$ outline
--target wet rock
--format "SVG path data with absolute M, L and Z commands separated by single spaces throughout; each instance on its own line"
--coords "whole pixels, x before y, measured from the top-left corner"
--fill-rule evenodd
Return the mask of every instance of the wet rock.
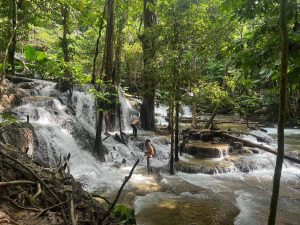
M 236 168 L 240 170 L 242 172 L 250 172 L 250 171 L 258 169 L 258 165 L 257 167 L 256 162 L 248 159 L 237 159 L 237 160 L 233 162 Z
M 243 148 L 243 144 L 240 142 L 233 142 L 231 145 L 236 149 L 242 149 Z
M 235 171 L 235 167 L 233 163 L 228 161 L 226 161 L 215 163 L 210 163 L 210 165 L 206 164 L 208 163 L 206 162 L 203 164 L 202 165 L 200 160 L 198 163 L 192 162 L 186 162 L 180 161 L 175 163 L 175 168 L 179 171 L 187 173 L 195 174 L 199 173 L 208 174 L 214 175 L 213 174 L 227 173 Z
M 246 147 L 243 147 L 243 153 L 245 154 L 252 155 L 253 153 L 253 152 L 250 148 Z
M 242 168 L 242 172 L 248 173 L 249 171 L 250 173 L 250 168 L 246 166 L 247 167 Z
M 190 154 L 197 157 L 204 158 L 219 158 L 223 156 L 228 154 L 229 148 L 230 147 L 226 144 L 212 144 L 208 142 L 191 141 L 184 145 L 183 152 Z
M 260 152 L 261 151 L 257 148 L 253 148 L 251 149 L 254 154 L 259 154 Z
M 20 83 L 16 86 L 23 89 L 32 89 L 36 87 L 37 85 L 37 83 L 31 82 L 22 82 L 24 83 Z
M 120 168 L 122 166 L 122 162 L 116 161 L 111 165 L 116 168 Z

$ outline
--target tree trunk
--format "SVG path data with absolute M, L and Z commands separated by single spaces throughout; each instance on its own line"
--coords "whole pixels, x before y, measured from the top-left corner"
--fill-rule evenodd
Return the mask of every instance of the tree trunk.
M 175 162 L 178 162 L 179 160 L 179 110 L 180 106 L 179 104 L 178 97 L 177 97 L 175 108 Z
M 269 216 L 268 225 L 275 225 L 276 219 L 277 208 L 279 192 L 282 167 L 284 156 L 284 137 L 285 115 L 286 100 L 287 78 L 288 56 L 288 41 L 287 22 L 287 18 L 286 14 L 287 10 L 287 0 L 280 0 L 280 20 L 281 42 L 281 71 L 280 94 L 279 110 L 278 125 L 278 147 L 276 163 L 273 181 L 273 187 L 270 208 L 270 212 Z
M 100 110 L 97 112 L 96 129 L 96 136 L 94 146 L 94 155 L 98 157 L 99 157 L 100 160 L 104 162 L 105 160 L 104 154 L 104 150 L 102 144 L 102 136 L 101 138 L 103 123 L 103 112 L 104 111 Z M 97 104 L 97 108 L 101 109 L 101 105 L 99 101 L 100 100 L 97 100 L 98 106 Z
M 206 123 L 204 128 L 207 129 L 210 127 L 213 122 L 214 119 L 217 114 L 217 113 L 219 106 L 220 105 L 217 105 L 214 110 L 211 116 L 207 122 Z
M 99 44 L 100 40 L 103 27 L 105 15 L 106 13 L 105 14 L 106 8 L 106 2 L 105 2 L 103 10 L 102 17 L 100 18 L 100 22 L 98 36 L 96 41 L 96 45 L 94 57 L 93 62 L 92 79 L 91 83 L 94 84 L 95 84 L 96 80 L 96 62 L 99 52 Z
M 175 57 L 173 63 L 173 78 L 175 83 L 174 85 L 174 89 L 175 95 L 174 93 L 175 101 L 175 144 L 175 162 L 179 161 L 179 154 L 178 156 L 179 150 L 179 104 L 180 92 L 179 94 L 180 89 L 179 88 L 180 76 L 180 72 L 179 68 L 180 66 L 180 62 L 181 52 L 178 47 L 179 37 L 179 24 L 174 14 L 173 29 L 174 38 L 173 43 L 173 51 L 177 53 L 178 57 Z
M 120 83 L 120 77 L 121 59 L 123 43 L 123 29 L 124 29 L 127 18 L 127 8 L 126 8 L 124 13 L 121 19 L 120 20 L 117 34 L 117 38 L 115 54 L 115 58 L 113 72 L 113 82 L 117 87 Z M 127 5 L 125 6 L 127 7 Z
M 107 7 L 107 25 L 105 43 L 106 47 L 105 52 L 105 62 L 104 66 L 105 72 L 104 80 L 107 81 L 113 85 L 112 80 L 114 80 L 112 76 L 113 76 L 113 51 L 114 31 L 114 0 L 108 0 Z
M 115 81 L 115 80 L 113 72 L 113 66 L 114 44 L 114 0 L 108 0 L 107 5 L 107 25 L 105 43 L 105 62 L 104 67 L 105 71 L 104 80 L 108 86 L 108 87 L 107 91 L 110 92 L 110 103 L 104 105 L 108 105 L 105 110 L 107 110 L 107 112 L 108 120 L 105 120 L 105 124 L 109 131 L 112 131 L 115 126 L 116 128 L 116 118 L 117 108 L 116 99 L 117 93 L 115 85 L 116 84 L 112 82 Z
M 144 9 L 143 13 L 144 19 L 144 33 L 141 38 L 143 51 L 143 62 L 144 66 L 143 73 L 144 82 L 143 87 L 143 99 L 141 107 L 140 117 L 141 123 L 142 128 L 146 130 L 154 130 L 155 126 L 154 107 L 156 83 L 155 82 L 155 69 L 153 65 L 155 58 L 156 49 L 155 48 L 155 39 L 156 39 L 154 34 L 150 32 L 151 28 L 156 24 L 155 11 L 154 13 L 153 7 L 149 7 L 149 4 L 155 5 L 155 0 L 144 0 Z
M 15 18 L 15 21 L 15 25 L 12 26 L 13 28 L 10 38 L 7 45 L 5 53 L 4 58 L 2 65 L 2 71 L 1 80 L 0 84 L 1 84 L 5 81 L 6 71 L 6 65 L 7 59 L 9 56 L 11 47 L 10 49 L 11 44 L 12 46 L 13 41 L 16 41 L 16 31 L 18 26 L 17 21 L 17 9 L 18 11 L 17 5 L 17 1 L 15 0 L 13 2 L 14 6 L 13 7 L 13 16 L 11 17 Z M 13 64 L 14 62 L 14 52 L 13 54 Z M 14 19 L 12 19 L 13 21 Z M 13 73 L 15 73 L 14 71 Z
M 13 0 L 12 3 L 13 4 L 12 11 L 12 39 L 11 44 L 9 50 L 8 56 L 8 60 L 11 66 L 11 72 L 12 76 L 15 76 L 15 61 L 16 43 L 16 37 L 17 19 L 17 0 Z
M 192 107 L 192 122 L 191 126 L 194 127 L 198 126 L 197 125 L 197 119 L 196 106 L 196 102 L 194 99 Z
M 61 46 L 63 53 L 64 61 L 67 65 L 70 62 L 70 55 L 68 45 L 69 45 L 67 35 L 68 37 L 69 32 L 69 28 L 68 24 L 69 20 L 69 7 L 65 4 L 61 4 L 61 14 L 63 19 L 62 21 L 63 31 L 63 35 L 61 39 Z M 63 91 L 69 91 L 70 93 L 69 97 L 71 98 L 72 94 L 73 84 L 73 79 L 72 74 L 68 66 L 66 66 L 64 70 L 65 77 L 64 78 L 62 81 L 59 81 L 59 86 L 62 92 Z
M 173 175 L 175 174 L 174 169 L 174 103 L 172 99 L 170 111 L 171 116 L 170 116 L 171 132 L 171 142 L 170 159 L 170 174 Z

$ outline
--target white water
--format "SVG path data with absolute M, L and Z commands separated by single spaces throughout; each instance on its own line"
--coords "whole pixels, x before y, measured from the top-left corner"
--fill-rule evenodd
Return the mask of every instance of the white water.
M 99 163 L 91 153 L 92 149 L 89 145 L 95 134 L 95 110 L 92 96 L 82 92 L 75 90 L 73 94 L 73 108 L 76 114 L 75 116 L 70 108 L 55 98 L 27 99 L 22 106 L 14 110 L 24 122 L 26 115 L 30 115 L 30 120 L 35 129 L 38 136 L 41 151 L 34 156 L 47 161 L 53 166 L 57 164 L 59 155 L 65 155 L 71 152 L 71 173 L 79 180 L 86 184 L 86 190 L 92 190 L 99 189 L 103 191 L 118 189 L 136 159 L 140 158 L 141 162 L 138 171 L 142 170 L 146 164 L 143 150 L 138 147 L 143 144 L 144 140 L 149 137 L 156 147 L 157 155 L 153 163 L 154 168 L 168 164 L 169 145 L 159 137 L 153 135 L 153 133 L 139 132 L 139 139 L 130 139 L 127 146 L 117 143 L 111 136 L 103 142 L 109 153 L 106 157 L 106 163 Z M 238 172 L 234 173 L 213 175 L 179 173 L 174 177 L 161 173 L 162 179 L 160 183 L 165 185 L 169 188 L 171 193 L 159 192 L 137 197 L 134 203 L 138 221 L 144 221 L 143 212 L 151 212 L 152 208 L 160 209 L 160 216 L 166 219 L 164 223 L 160 220 L 161 224 L 182 224 L 183 220 L 195 223 L 202 218 L 197 211 L 184 214 L 174 220 L 168 217 L 167 212 L 174 212 L 180 216 L 175 205 L 184 206 L 179 210 L 183 212 L 189 209 L 189 203 L 194 199 L 205 204 L 209 204 L 210 199 L 216 198 L 226 203 L 235 204 L 241 211 L 235 219 L 235 225 L 258 224 L 265 224 L 268 213 L 275 157 L 268 153 L 262 153 L 258 155 L 248 156 L 256 163 L 258 170 L 247 173 Z M 300 169 L 292 164 L 285 162 L 282 175 L 281 194 L 278 217 L 279 224 L 297 224 L 300 210 L 300 185 L 299 181 Z M 137 172 L 129 182 L 138 185 L 150 185 L 153 180 L 143 174 L 145 172 Z M 40 85 L 37 89 L 41 95 L 48 96 L 59 93 L 54 89 L 54 85 L 48 82 Z M 204 189 L 203 193 L 191 193 L 190 186 L 180 185 L 184 181 L 199 188 Z M 156 215 L 149 214 L 146 223 L 141 222 L 140 224 L 159 224 L 151 221 Z M 162 116 L 166 116 L 166 108 L 156 108 L 156 113 L 160 112 Z M 122 108 L 129 107 L 124 97 L 121 101 Z M 256 138 L 250 135 L 244 138 L 256 142 Z M 216 206 L 212 206 L 211 212 L 215 214 L 214 207 L 219 208 L 216 202 Z M 220 207 L 216 213 L 225 214 Z M 125 122 L 129 117 L 128 115 L 122 118 Z M 174 194 L 180 192 L 179 196 Z M 125 159 L 126 163 L 121 162 Z
M 103 142 L 109 153 L 106 157 L 106 163 L 98 162 L 91 153 L 95 134 L 95 111 L 94 100 L 91 95 L 81 91 L 74 90 L 72 101 L 72 106 L 63 105 L 56 97 L 42 97 L 36 96 L 26 99 L 22 105 L 13 110 L 17 113 L 20 120 L 25 121 L 26 115 L 30 115 L 30 122 L 35 128 L 39 143 L 39 151 L 34 153 L 34 157 L 45 162 L 52 166 L 56 166 L 59 160 L 60 155 L 65 157 L 70 151 L 71 155 L 70 165 L 72 174 L 86 185 L 86 190 L 92 190 L 100 188 L 116 188 L 120 186 L 124 178 L 129 172 L 136 159 L 140 159 L 142 165 L 146 164 L 144 155 L 144 151 L 138 148 L 138 142 L 144 143 L 145 139 L 150 137 L 156 148 L 157 157 L 154 160 L 153 165 L 158 166 L 166 162 L 169 153 L 164 150 L 165 146 L 160 139 L 150 134 L 144 133 L 144 137 L 141 137 L 141 141 L 129 140 L 128 147 L 115 141 L 112 136 L 107 139 Z M 42 82 L 37 88 L 40 95 L 45 96 L 58 96 L 65 102 L 67 102 L 67 97 L 62 95 L 54 88 L 54 83 Z M 122 113 L 126 130 L 128 130 L 129 119 L 129 114 L 128 103 L 122 94 L 120 98 L 121 105 L 126 108 Z M 121 162 L 125 159 L 126 163 Z

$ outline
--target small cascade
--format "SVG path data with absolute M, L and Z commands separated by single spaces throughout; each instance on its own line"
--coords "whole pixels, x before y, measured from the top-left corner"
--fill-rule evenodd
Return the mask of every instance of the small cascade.
M 181 115 L 182 117 L 191 118 L 192 116 L 191 108 L 188 106 L 182 106 L 183 114 Z
M 139 113 L 135 110 L 132 107 L 130 103 L 125 96 L 124 91 L 120 86 L 118 89 L 119 101 L 121 105 L 121 112 L 122 124 L 124 131 L 128 131 L 131 130 L 130 124 L 131 122 L 131 117 L 134 115 L 138 117 L 139 117 Z
M 168 115 L 167 111 L 168 109 L 168 107 L 164 106 L 159 106 L 155 107 L 155 114 L 156 124 L 162 126 L 167 126 L 168 124 L 167 120 L 166 119 Z

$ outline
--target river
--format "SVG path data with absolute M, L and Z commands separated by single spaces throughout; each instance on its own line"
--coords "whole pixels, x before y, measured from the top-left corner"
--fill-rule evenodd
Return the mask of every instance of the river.
M 115 131 L 103 142 L 108 152 L 105 163 L 101 163 L 91 155 L 93 139 L 95 132 L 94 126 L 95 122 L 93 98 L 79 89 L 74 91 L 71 107 L 67 102 L 67 97 L 62 95 L 54 88 L 54 84 L 50 82 L 40 82 L 36 84 L 35 91 L 27 91 L 33 96 L 23 101 L 22 105 L 14 109 L 20 120 L 26 121 L 26 115 L 30 115 L 30 120 L 36 131 L 40 145 L 38 151 L 33 153 L 34 158 L 45 161 L 51 165 L 56 165 L 59 155 L 65 155 L 71 151 L 71 172 L 75 178 L 83 183 L 86 190 L 99 192 L 103 195 L 114 196 L 136 159 L 140 158 L 141 162 L 127 186 L 121 199 L 123 203 L 134 207 L 138 225 L 210 225 L 224 225 L 228 224 L 245 225 L 257 225 L 266 224 L 269 208 L 271 194 L 273 173 L 275 162 L 275 158 L 272 154 L 263 152 L 259 154 L 247 157 L 257 164 L 257 169 L 246 173 L 235 171 L 229 173 L 212 175 L 202 174 L 190 174 L 179 172 L 174 176 L 169 176 L 167 169 L 170 146 L 168 136 L 159 136 L 151 132 L 138 131 L 138 138 L 129 137 L 127 146 L 119 143 L 113 138 Z M 280 225 L 294 225 L 299 224 L 300 208 L 300 167 L 285 161 L 283 169 L 277 220 Z M 157 156 L 154 160 L 155 174 L 151 176 L 147 176 L 145 168 L 146 162 L 144 155 L 144 142 L 149 137 L 156 148 Z M 293 149 L 299 151 L 299 138 L 300 130 L 294 130 L 286 135 L 286 140 Z M 128 124 L 130 116 L 124 113 L 131 113 L 128 109 L 123 111 L 123 122 L 127 135 L 131 133 Z M 129 106 L 123 94 L 120 100 L 123 107 Z M 165 124 L 163 117 L 158 112 L 159 123 Z M 274 135 L 274 129 L 269 128 L 270 135 Z M 189 158 L 186 154 L 183 158 Z

